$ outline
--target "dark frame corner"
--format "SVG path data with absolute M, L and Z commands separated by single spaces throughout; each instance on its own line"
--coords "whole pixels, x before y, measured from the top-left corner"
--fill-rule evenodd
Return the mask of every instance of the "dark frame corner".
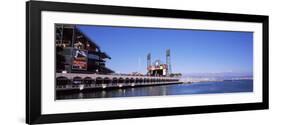
M 156 116 L 179 115 L 186 114 L 205 113 L 222 112 L 267 109 L 269 108 L 269 89 L 268 85 L 269 79 L 269 42 L 269 17 L 267 16 L 256 15 L 236 14 L 206 12 L 192 11 L 174 10 L 160 9 L 144 8 L 128 7 L 110 6 L 100 5 L 80 4 L 68 3 L 52 2 L 28 1 L 26 4 L 26 123 L 28 124 L 51 123 L 81 121 L 111 119 L 128 118 L 147 117 Z M 41 11 L 64 11 L 69 12 L 92 13 L 127 15 L 147 16 L 158 17 L 183 18 L 208 19 L 209 20 L 235 21 L 263 23 L 263 103 L 251 103 L 219 105 L 204 106 L 182 107 L 161 108 L 153 109 L 129 110 L 118 111 L 96 112 L 62 114 L 43 115 L 41 111 Z

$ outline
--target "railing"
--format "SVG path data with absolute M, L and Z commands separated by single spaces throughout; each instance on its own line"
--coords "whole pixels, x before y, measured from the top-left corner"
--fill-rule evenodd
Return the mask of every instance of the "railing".
M 56 85 L 56 89 L 59 90 L 65 90 L 78 89 L 83 90 L 81 89 L 97 88 L 104 88 L 102 89 L 109 88 L 114 88 L 131 87 L 137 86 L 154 85 L 166 84 L 181 83 L 178 81 L 172 81 L 168 82 L 151 82 L 135 83 L 116 83 L 100 84 L 95 84 L 97 83 L 89 84 L 72 84 L 60 85 Z

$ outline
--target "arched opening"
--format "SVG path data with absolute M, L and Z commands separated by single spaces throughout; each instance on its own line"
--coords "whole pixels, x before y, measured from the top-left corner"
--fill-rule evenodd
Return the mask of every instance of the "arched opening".
M 124 79 L 123 78 L 119 78 L 118 81 L 118 83 L 124 83 Z
M 113 85 L 114 84 L 117 84 L 118 82 L 118 80 L 115 76 L 112 80 Z
M 133 78 L 131 78 L 130 81 L 130 83 L 135 83 L 135 79 Z
M 81 77 L 75 77 L 74 76 L 73 81 L 72 83 L 76 85 L 84 83 L 83 82 L 83 81 Z
M 128 78 L 126 78 L 125 81 L 125 83 L 130 83 L 130 79 Z
M 97 77 L 96 80 L 96 84 L 103 84 L 103 79 L 101 77 Z
M 139 83 L 143 83 L 143 79 L 141 77 L 139 80 Z
M 143 80 L 144 83 L 147 83 L 147 79 L 145 77 Z
M 93 81 L 91 77 L 85 77 L 84 80 L 84 84 L 92 84 L 92 80 Z
M 83 81 L 84 81 L 85 86 L 87 87 L 91 86 L 92 82 L 93 81 L 91 77 L 85 77 Z
M 107 77 L 105 77 L 104 80 L 104 84 L 108 84 L 111 83 L 111 79 Z
M 62 77 L 57 77 L 56 80 L 56 85 L 67 85 L 69 83 L 69 79 L 65 77 L 61 76 Z
M 150 83 L 150 79 L 149 78 L 145 81 L 148 83 Z
M 66 87 L 64 86 L 68 84 L 70 80 L 67 78 L 63 76 L 59 76 L 61 77 L 57 77 L 56 80 L 56 86 L 60 88 L 62 87 Z

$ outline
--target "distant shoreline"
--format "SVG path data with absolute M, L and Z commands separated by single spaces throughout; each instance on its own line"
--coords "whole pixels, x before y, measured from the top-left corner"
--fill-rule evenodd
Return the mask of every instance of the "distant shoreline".
M 252 79 L 228 79 L 224 80 L 201 80 L 187 81 L 180 81 L 184 83 L 183 84 L 187 83 L 188 84 L 194 83 L 205 82 L 217 82 L 230 81 L 234 81 L 247 80 L 254 80 Z

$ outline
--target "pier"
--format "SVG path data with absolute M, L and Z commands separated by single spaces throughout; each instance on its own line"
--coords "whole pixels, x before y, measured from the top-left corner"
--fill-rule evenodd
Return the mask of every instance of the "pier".
M 116 88 L 131 87 L 146 86 L 155 85 L 174 84 L 178 84 L 182 83 L 177 78 L 173 77 L 166 77 L 146 76 L 140 76 L 120 75 L 106 75 L 96 74 L 66 73 L 56 73 L 56 89 L 57 91 L 76 90 L 83 91 L 81 90 L 92 89 L 101 89 Z

